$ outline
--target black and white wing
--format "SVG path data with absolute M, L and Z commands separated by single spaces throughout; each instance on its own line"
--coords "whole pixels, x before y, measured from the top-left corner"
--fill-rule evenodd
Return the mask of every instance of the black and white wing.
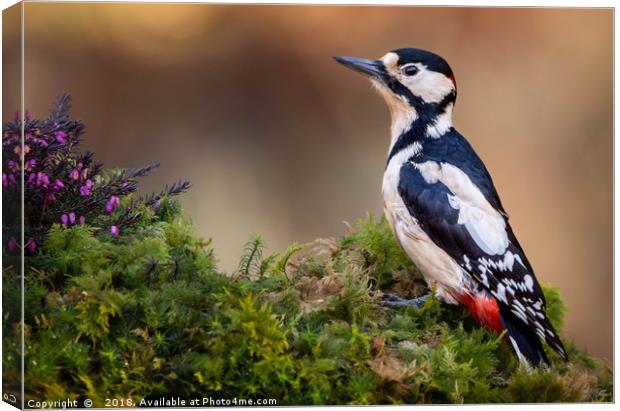
M 563 345 L 546 315 L 546 305 L 543 293 L 530 265 L 509 224 L 489 175 L 479 159 L 478 164 L 469 162 L 466 172 L 450 162 L 432 160 L 427 157 L 415 157 L 401 166 L 398 191 L 408 210 L 435 244 L 449 254 L 479 285 L 497 300 L 504 325 L 518 354 L 524 356 L 532 363 L 548 362 L 541 344 L 543 339 L 565 359 L 566 355 Z

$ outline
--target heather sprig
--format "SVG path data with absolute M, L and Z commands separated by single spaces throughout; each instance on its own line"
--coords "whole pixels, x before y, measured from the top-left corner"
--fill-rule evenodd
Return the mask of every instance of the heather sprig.
M 80 152 L 79 147 L 84 129 L 82 121 L 69 118 L 71 96 L 62 92 L 47 119 L 31 119 L 29 115 L 25 116 L 23 147 L 21 137 L 22 122 L 17 114 L 14 121 L 3 124 L 2 182 L 5 199 L 5 214 L 12 225 L 3 227 L 4 243 L 8 252 L 13 254 L 18 249 L 17 240 L 20 236 L 19 229 L 21 194 L 21 172 L 24 178 L 24 231 L 26 252 L 33 254 L 44 240 L 53 224 L 60 224 L 67 227 L 79 224 L 87 224 L 101 229 L 100 233 L 116 237 L 127 227 L 141 220 L 147 208 L 155 212 L 162 199 L 182 193 L 190 187 L 189 181 L 181 181 L 165 188 L 161 193 L 149 195 L 144 199 L 130 199 L 125 207 L 121 207 L 122 199 L 128 197 L 138 189 L 138 178 L 145 176 L 158 167 L 158 163 L 125 170 L 106 170 L 101 163 L 94 160 L 94 153 L 90 151 Z

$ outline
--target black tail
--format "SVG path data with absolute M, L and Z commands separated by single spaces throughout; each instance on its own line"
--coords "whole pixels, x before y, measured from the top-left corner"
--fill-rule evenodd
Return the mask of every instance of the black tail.
M 518 318 L 513 315 L 508 308 L 500 304 L 500 316 L 508 334 L 508 339 L 512 345 L 515 352 L 521 362 L 527 361 L 527 363 L 537 367 L 543 363 L 549 366 L 549 361 L 546 355 L 539 337 L 528 325 Z

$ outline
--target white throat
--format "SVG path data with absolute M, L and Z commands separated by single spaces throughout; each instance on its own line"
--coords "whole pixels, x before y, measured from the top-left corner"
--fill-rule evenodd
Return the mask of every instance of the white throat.
M 412 124 L 418 117 L 417 113 L 414 108 L 408 106 L 407 109 L 396 111 L 391 111 L 391 128 L 390 151 L 394 145 L 397 141 L 400 136 L 410 130 Z
M 405 98 L 395 95 L 382 84 L 376 80 L 372 80 L 372 83 L 383 97 L 388 107 L 391 118 L 391 138 L 389 151 L 391 151 L 399 136 L 408 131 L 413 123 L 418 117 L 417 111 L 413 108 Z

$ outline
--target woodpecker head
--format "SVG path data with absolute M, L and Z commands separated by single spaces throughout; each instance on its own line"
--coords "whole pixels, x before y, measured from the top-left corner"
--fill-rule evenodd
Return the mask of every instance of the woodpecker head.
M 428 51 L 411 48 L 395 49 L 378 60 L 373 60 L 351 57 L 338 56 L 334 59 L 349 68 L 367 75 L 384 97 L 393 115 L 404 110 L 414 111 L 418 115 L 438 116 L 451 109 L 456 98 L 456 81 L 451 69 L 447 62 L 441 57 Z

